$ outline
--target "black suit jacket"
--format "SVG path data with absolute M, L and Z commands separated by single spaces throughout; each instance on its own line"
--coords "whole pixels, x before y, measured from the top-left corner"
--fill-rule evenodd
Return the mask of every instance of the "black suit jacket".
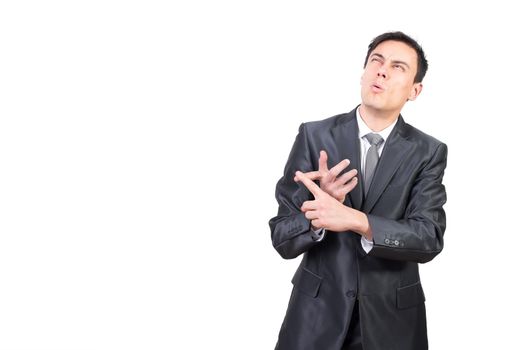
M 316 241 L 309 222 L 300 210 L 302 203 L 313 198 L 307 189 L 293 180 L 296 169 L 306 172 L 318 169 L 319 150 L 326 150 L 329 158 L 328 164 L 330 168 L 345 158 L 351 159 L 351 167 L 360 171 L 360 148 L 355 109 L 349 113 L 338 115 L 322 121 L 302 124 L 285 167 L 284 175 L 277 184 L 276 197 L 279 204 L 278 215 L 269 221 L 273 246 L 283 258 L 288 259 L 303 255 L 303 259 L 292 280 L 294 286 L 276 348 L 288 350 L 337 350 L 341 348 L 348 329 L 356 299 L 358 299 L 364 350 L 427 350 L 427 338 L 424 296 L 417 264 L 430 261 L 442 250 L 445 221 L 443 206 L 446 201 L 446 195 L 442 180 L 446 164 L 447 146 L 404 122 L 401 116 L 387 140 L 378 164 L 368 195 L 363 199 L 362 178 L 345 199 L 346 205 L 367 213 L 373 236 L 374 246 L 368 255 L 363 251 L 359 235 L 353 232 L 327 233 L 322 241 Z

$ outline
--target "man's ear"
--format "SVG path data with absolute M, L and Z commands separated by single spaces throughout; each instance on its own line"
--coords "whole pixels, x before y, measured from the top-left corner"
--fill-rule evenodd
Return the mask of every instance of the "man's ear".
M 423 88 L 423 87 L 422 83 L 414 83 L 409 96 L 408 99 L 408 100 L 413 101 L 416 99 L 421 92 Z

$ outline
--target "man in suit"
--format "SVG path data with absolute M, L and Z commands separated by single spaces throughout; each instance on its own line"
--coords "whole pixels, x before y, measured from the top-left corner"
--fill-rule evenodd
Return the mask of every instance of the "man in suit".
M 361 104 L 348 113 L 301 125 L 282 177 L 276 186 L 276 198 L 279 204 L 278 215 L 270 220 L 272 243 L 282 257 L 289 260 L 303 254 L 303 258 L 292 280 L 294 286 L 276 348 L 286 350 L 337 350 L 341 349 L 388 350 L 423 350 L 428 348 L 424 296 L 417 265 L 432 260 L 443 248 L 446 194 L 442 181 L 446 165 L 447 149 L 446 145 L 404 122 L 400 112 L 406 102 L 415 100 L 422 90 L 422 81 L 428 66 L 423 50 L 415 40 L 401 32 L 384 33 L 374 39 L 369 46 L 361 79 Z

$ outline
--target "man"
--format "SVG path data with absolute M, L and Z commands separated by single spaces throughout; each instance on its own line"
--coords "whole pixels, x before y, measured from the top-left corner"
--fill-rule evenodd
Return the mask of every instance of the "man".
M 423 350 L 428 348 L 423 288 L 420 282 L 418 264 L 432 260 L 443 248 L 446 195 L 442 180 L 446 164 L 447 146 L 404 122 L 399 112 L 406 102 L 415 100 L 422 90 L 422 81 L 428 66 L 423 50 L 414 39 L 400 32 L 384 33 L 374 39 L 369 46 L 361 79 L 361 104 L 351 112 L 326 119 L 301 125 L 282 177 L 276 186 L 276 197 L 279 204 L 278 215 L 270 220 L 272 243 L 283 258 L 288 259 L 303 255 L 303 259 L 292 280 L 294 286 L 276 348 L 286 350 L 329 350 L 348 349 L 383 350 Z

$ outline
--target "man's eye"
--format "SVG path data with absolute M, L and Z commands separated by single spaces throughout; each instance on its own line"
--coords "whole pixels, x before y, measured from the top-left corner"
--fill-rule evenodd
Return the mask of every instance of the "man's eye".
M 401 65 L 395 65 L 393 66 L 396 70 L 397 69 L 404 71 L 404 67 Z

